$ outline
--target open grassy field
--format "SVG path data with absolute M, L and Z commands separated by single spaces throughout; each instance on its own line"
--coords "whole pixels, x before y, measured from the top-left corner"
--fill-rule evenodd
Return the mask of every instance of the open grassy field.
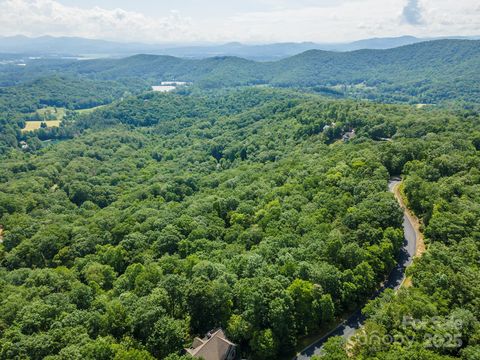
M 22 130 L 22 132 L 26 132 L 35 130 L 40 128 L 42 123 L 45 122 L 48 128 L 53 127 L 59 127 L 61 122 L 66 114 L 66 109 L 60 107 L 54 108 L 56 107 L 47 107 L 45 108 L 39 109 L 36 111 L 37 119 L 44 119 L 42 120 L 38 120 L 26 121 L 26 126 Z M 31 114 L 35 116 L 35 113 Z
M 22 132 L 32 131 L 38 129 L 40 129 L 42 121 L 27 121 L 26 124 L 25 128 L 22 129 Z M 59 127 L 61 122 L 60 120 L 51 120 L 49 121 L 45 121 L 47 127 Z
M 47 108 L 39 109 L 36 111 L 38 115 L 40 115 L 43 119 L 48 120 L 56 120 L 61 121 L 64 117 L 66 113 L 66 109 L 61 107 L 56 107 L 58 108 L 52 107 L 45 107 Z
M 101 105 L 96 107 L 85 109 L 75 110 L 77 113 L 82 114 L 87 114 L 92 112 L 98 109 L 100 109 L 108 105 Z
M 22 132 L 32 131 L 40 128 L 42 121 L 46 123 L 48 127 L 59 127 L 61 122 L 64 118 L 67 110 L 64 108 L 59 107 L 57 108 L 51 107 L 47 107 L 42 109 L 39 109 L 35 112 L 42 118 L 46 121 L 31 120 L 33 121 L 26 121 L 26 126 L 22 130 Z M 107 105 L 103 105 L 87 109 L 75 110 L 78 114 L 87 114 L 92 112 L 98 109 L 105 107 Z

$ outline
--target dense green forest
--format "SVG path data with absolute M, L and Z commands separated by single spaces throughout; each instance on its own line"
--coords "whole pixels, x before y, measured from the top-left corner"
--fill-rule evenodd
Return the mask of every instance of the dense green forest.
M 403 191 L 410 207 L 423 221 L 428 250 L 408 271 L 413 286 L 401 289 L 397 296 L 390 290 L 368 304 L 363 311 L 368 318 L 365 328 L 354 342 L 355 346 L 351 349 L 338 338 L 330 341 L 325 359 L 349 359 L 348 354 L 361 359 L 440 359 L 445 360 L 459 357 L 468 360 L 480 358 L 480 178 L 480 139 L 478 131 L 478 115 L 472 118 L 465 113 L 462 121 L 465 130 L 461 132 L 459 124 L 452 129 L 445 121 L 445 134 L 436 138 L 429 134 L 428 142 L 409 141 L 409 146 L 417 147 L 422 156 L 404 165 L 405 181 Z
M 67 74 L 98 80 L 124 81 L 128 79 L 137 81 L 141 79 L 153 85 L 160 81 L 175 80 L 192 82 L 202 88 L 216 88 L 262 84 L 280 87 L 299 87 L 336 92 L 343 96 L 371 99 L 390 102 L 437 103 L 449 100 L 462 100 L 470 102 L 477 102 L 480 91 L 479 85 L 480 61 L 480 41 L 468 40 L 436 40 L 385 50 L 361 50 L 349 52 L 334 52 L 313 50 L 275 62 L 257 62 L 234 57 L 217 57 L 198 60 L 177 58 L 169 56 L 139 55 L 122 59 L 101 59 L 85 61 L 75 61 L 47 59 L 26 61 L 27 66 L 20 68 L 14 65 L 1 66 L 0 85 L 5 86 L 26 82 L 40 76 L 47 76 Z
M 479 235 L 480 131 L 479 114 L 472 110 L 450 110 L 347 100 L 335 100 L 304 92 L 254 88 L 212 91 L 184 90 L 169 94 L 149 93 L 133 96 L 86 115 L 73 114 L 61 130 L 39 130 L 34 136 L 65 140 L 49 145 L 30 146 L 29 151 L 13 150 L 3 155 L 0 165 L 0 223 L 3 229 L 3 241 L 0 245 L 0 359 L 180 359 L 182 347 L 189 346 L 193 337 L 221 325 L 231 340 L 240 345 L 243 356 L 253 359 L 274 359 L 294 353 L 300 338 L 329 328 L 337 317 L 364 305 L 395 264 L 403 239 L 402 212 L 386 185 L 391 175 L 405 176 L 403 191 L 411 208 L 424 221 L 429 250 L 409 271 L 413 284 L 396 295 L 389 291 L 366 306 L 366 335 L 405 333 L 412 338 L 410 344 L 359 342 L 349 352 L 359 358 L 446 359 L 450 356 L 474 359 L 479 353 L 480 332 Z M 425 335 L 448 334 L 456 319 L 462 319 L 461 346 L 425 346 Z M 326 359 L 347 358 L 345 346 L 336 338 L 326 345 Z M 404 315 L 425 323 L 420 333 L 402 325 Z M 342 142 L 343 134 L 355 128 L 356 138 Z M 446 326 L 434 327 L 434 318 Z
M 144 91 L 147 87 L 142 80 L 132 81 L 127 84 L 117 81 L 101 81 L 75 77 L 54 75 L 44 77 L 11 86 L 0 87 L 0 154 L 7 152 L 12 148 L 18 147 L 19 141 L 28 139 L 19 131 L 25 127 L 25 121 L 32 119 L 36 110 L 48 107 L 60 107 L 69 110 L 75 110 L 91 108 L 101 105 L 108 104 L 116 100 Z M 40 139 L 44 140 L 51 136 L 39 135 Z M 64 133 L 63 129 L 53 131 Z
M 137 94 L 162 81 L 169 80 L 187 81 L 193 84 L 187 91 L 240 87 L 260 86 L 292 88 L 305 92 L 311 92 L 335 98 L 369 99 L 376 102 L 422 104 L 445 106 L 455 102 L 456 106 L 478 106 L 477 102 L 480 95 L 480 50 L 479 41 L 458 40 L 441 40 L 420 43 L 387 50 L 364 50 L 341 53 L 314 50 L 276 62 L 256 62 L 233 57 L 219 57 L 200 60 L 184 59 L 166 56 L 140 55 L 122 59 L 102 59 L 83 61 L 64 59 L 25 59 L 25 67 L 9 63 L 0 65 L 0 155 L 19 145 L 20 141 L 28 141 L 30 136 L 20 132 L 29 116 L 37 109 L 47 106 L 56 106 L 74 110 L 88 108 L 109 103 L 132 94 Z M 54 134 L 41 134 L 40 139 L 72 137 L 67 129 L 56 129 Z M 37 142 L 30 145 L 35 148 L 39 146 Z
M 392 102 L 435 103 L 454 99 L 476 102 L 480 94 L 480 42 L 463 40 L 440 40 L 427 42 L 386 50 L 364 50 L 342 53 L 313 50 L 279 61 L 262 63 L 231 57 L 220 57 L 201 60 L 190 60 L 164 56 L 141 55 L 119 60 L 100 60 L 76 62 L 66 66 L 64 70 L 102 79 L 111 80 L 127 77 L 140 77 L 151 81 L 168 80 L 174 79 L 193 82 L 202 88 L 213 88 L 244 85 L 266 84 L 283 87 L 308 87 L 319 88 L 326 87 L 331 91 L 340 84 L 338 92 L 342 95 Z
M 25 65 L 0 64 L 0 359 L 186 359 L 181 350 L 213 328 L 221 326 L 247 359 L 289 359 L 308 338 L 327 332 L 344 316 L 362 307 L 367 323 L 347 345 L 341 338 L 331 338 L 324 347 L 324 359 L 480 359 L 480 119 L 478 101 L 480 94 L 480 42 L 442 39 L 388 50 L 365 50 L 343 53 L 311 51 L 276 62 L 256 62 L 228 56 L 199 60 L 150 55 L 83 61 L 67 59 L 28 59 Z M 408 206 L 421 220 L 428 251 L 407 269 L 408 283 L 397 292 L 389 290 L 370 300 L 397 262 L 404 240 L 401 210 L 386 184 L 392 176 L 403 176 L 401 191 Z M 60 108 L 65 115 L 60 127 L 22 132 L 26 121 L 38 117 L 37 111 L 47 107 Z M 165 79 L 193 82 L 168 94 L 145 91 Z M 78 111 L 105 105 L 93 111 Z

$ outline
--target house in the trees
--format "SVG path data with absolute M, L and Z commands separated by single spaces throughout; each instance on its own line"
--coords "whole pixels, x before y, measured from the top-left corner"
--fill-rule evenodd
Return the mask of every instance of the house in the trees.
M 21 140 L 19 144 L 22 150 L 27 150 L 29 149 L 29 145 L 26 143 L 28 142 L 22 141 Z
M 350 141 L 352 139 L 356 136 L 355 131 L 355 129 L 353 129 L 349 131 L 344 133 L 342 136 L 343 141 L 346 142 Z
M 226 338 L 224 331 L 221 329 L 211 330 L 203 339 L 197 337 L 194 340 L 191 347 L 184 350 L 192 356 L 197 358 L 201 358 L 205 360 L 233 360 L 237 358 L 237 346 Z

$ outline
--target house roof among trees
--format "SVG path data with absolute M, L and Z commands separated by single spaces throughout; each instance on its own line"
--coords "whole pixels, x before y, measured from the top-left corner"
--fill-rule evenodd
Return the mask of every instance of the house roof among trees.
M 222 329 L 218 329 L 208 333 L 204 339 L 199 338 L 195 338 L 191 348 L 186 349 L 189 354 L 195 357 L 202 358 L 206 360 L 224 360 L 228 353 L 230 348 L 236 345 L 228 340 L 225 335 L 224 331 Z

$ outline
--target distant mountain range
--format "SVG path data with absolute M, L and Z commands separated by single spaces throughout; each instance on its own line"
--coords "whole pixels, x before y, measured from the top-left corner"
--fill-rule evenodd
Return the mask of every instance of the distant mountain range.
M 296 55 L 309 50 L 324 50 L 342 52 L 364 49 L 388 49 L 434 39 L 409 36 L 386 38 L 373 38 L 347 43 L 315 43 L 311 42 L 293 43 L 280 43 L 256 45 L 238 43 L 236 42 L 224 44 L 200 44 L 196 45 L 166 44 L 123 43 L 101 40 L 97 40 L 73 37 L 55 37 L 47 36 L 32 38 L 21 36 L 13 36 L 11 37 L 0 37 L 0 53 L 7 54 L 22 54 L 34 56 L 87 57 L 123 57 L 136 54 L 144 54 L 167 55 L 186 58 L 194 58 L 198 59 L 219 56 L 235 56 L 247 59 L 264 61 L 280 59 Z M 480 35 L 476 37 L 451 37 L 457 39 L 480 39 Z
M 345 52 L 318 50 L 308 50 L 296 55 L 272 61 L 257 61 L 236 56 L 219 56 L 196 59 L 163 55 L 147 55 L 143 54 L 120 58 L 106 58 L 86 60 L 66 59 L 39 59 L 22 56 L 21 60 L 1 60 L 0 83 L 6 86 L 27 82 L 40 77 L 57 76 L 92 79 L 100 81 L 116 81 L 129 86 L 136 84 L 145 88 L 166 81 L 183 81 L 191 83 L 196 87 L 207 89 L 243 86 L 264 86 L 301 88 L 340 97 L 350 97 L 393 102 L 438 103 L 448 100 L 461 100 L 477 103 L 480 96 L 480 40 L 459 40 L 449 39 L 422 42 L 388 49 L 365 49 Z M 376 44 L 381 45 L 383 40 L 378 40 Z

